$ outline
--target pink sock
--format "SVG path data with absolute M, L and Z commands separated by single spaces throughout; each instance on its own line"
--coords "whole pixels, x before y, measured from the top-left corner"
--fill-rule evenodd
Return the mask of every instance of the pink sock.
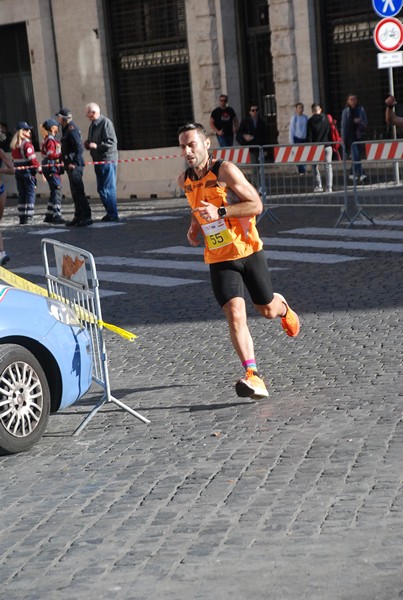
M 256 364 L 256 360 L 254 359 L 250 359 L 243 361 L 242 364 L 245 369 L 251 368 L 256 371 L 257 369 Z

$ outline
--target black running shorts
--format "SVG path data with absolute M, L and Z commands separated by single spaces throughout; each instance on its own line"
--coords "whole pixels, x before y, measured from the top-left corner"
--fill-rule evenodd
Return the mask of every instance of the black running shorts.
M 247 289 L 254 304 L 261 305 L 265 305 L 271 302 L 273 298 L 273 294 L 271 278 L 264 250 L 261 250 L 245 258 L 210 264 L 210 274 L 213 291 L 217 301 L 222 308 L 230 299 L 237 297 L 245 298 L 245 288 Z

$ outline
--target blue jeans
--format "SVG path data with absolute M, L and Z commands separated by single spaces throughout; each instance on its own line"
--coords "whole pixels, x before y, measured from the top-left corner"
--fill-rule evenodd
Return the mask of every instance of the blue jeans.
M 359 177 L 363 176 L 363 171 L 361 161 L 361 149 L 360 151 L 361 146 L 358 144 L 352 144 L 351 149 L 351 157 L 353 162 L 351 166 L 351 172 L 354 176 Z
M 116 163 L 110 163 L 108 164 L 94 165 L 97 182 L 97 190 L 108 216 L 114 217 L 118 217 L 116 190 L 116 179 L 117 167 Z
M 217 135 L 217 139 L 220 147 L 225 147 L 232 146 L 233 144 L 234 138 L 234 134 L 233 133 L 229 134 Z
M 306 165 L 297 165 L 298 171 L 301 174 L 305 174 L 306 172 Z M 306 141 L 306 139 L 300 138 L 296 136 L 294 136 L 294 143 L 296 144 L 301 143 L 305 143 Z

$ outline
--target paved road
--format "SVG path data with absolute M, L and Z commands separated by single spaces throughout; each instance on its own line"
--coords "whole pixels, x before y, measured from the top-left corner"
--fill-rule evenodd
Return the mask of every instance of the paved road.
M 402 263 L 403 209 L 371 209 L 378 223 L 374 230 L 365 224 L 350 231 L 331 229 L 338 218 L 338 208 L 278 208 L 279 226 L 264 218 L 259 228 L 267 241 L 274 284 L 301 314 L 302 331 L 298 339 L 286 338 L 278 323 L 265 322 L 249 310 L 259 366 L 270 389 L 270 399 L 259 402 L 235 397 L 233 385 L 240 372 L 221 313 L 212 298 L 208 278 L 199 254 L 191 252 L 184 241 L 189 217 L 181 199 L 122 202 L 123 224 L 71 230 L 42 228 L 40 209 L 32 227 L 20 228 L 10 206 L 3 230 L 12 259 L 9 268 L 37 283 L 43 283 L 39 240 L 46 235 L 92 251 L 100 273 L 104 319 L 136 332 L 140 338 L 132 344 L 107 333 L 112 393 L 152 420 L 148 427 L 113 405 L 107 405 L 77 438 L 70 435 L 100 395 L 96 387 L 77 405 L 52 418 L 44 438 L 29 454 L 1 458 L 0 600 L 69 600 L 73 598 L 133 600 L 245 600 L 251 598 L 278 600 L 396 600 L 403 597 L 402 374 Z

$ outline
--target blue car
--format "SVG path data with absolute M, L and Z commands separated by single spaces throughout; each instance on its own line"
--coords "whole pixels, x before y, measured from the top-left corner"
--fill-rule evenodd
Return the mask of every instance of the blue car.
M 50 413 L 54 413 L 71 405 L 82 397 L 90 387 L 92 380 L 92 347 L 90 337 L 86 329 L 82 326 L 73 310 L 59 301 L 23 290 L 0 284 L 0 453 L 11 454 L 28 450 L 39 440 L 45 431 Z

